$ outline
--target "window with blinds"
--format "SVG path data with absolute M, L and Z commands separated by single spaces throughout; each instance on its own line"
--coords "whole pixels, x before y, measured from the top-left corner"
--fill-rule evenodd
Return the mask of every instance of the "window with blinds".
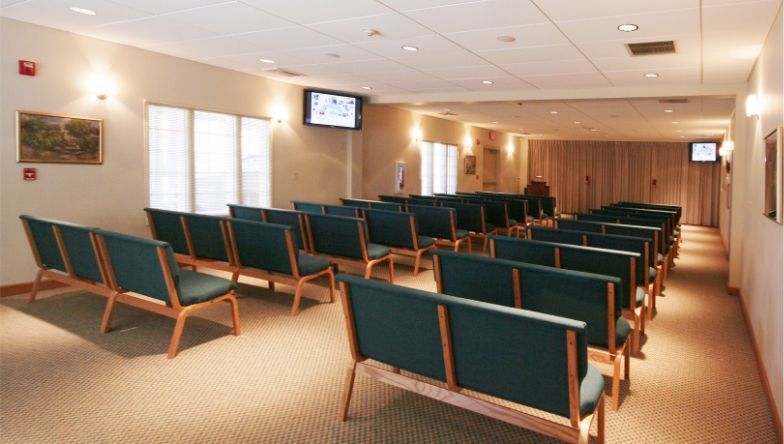
M 450 145 L 442 143 L 423 141 L 420 146 L 421 160 L 421 195 L 431 195 L 439 193 L 455 194 L 457 186 L 457 171 L 458 151 L 456 145 Z
M 269 206 L 271 202 L 270 125 L 268 120 L 234 115 L 150 104 L 148 110 L 149 201 L 151 207 L 181 211 L 190 211 L 205 214 L 225 214 L 227 202 L 255 206 Z

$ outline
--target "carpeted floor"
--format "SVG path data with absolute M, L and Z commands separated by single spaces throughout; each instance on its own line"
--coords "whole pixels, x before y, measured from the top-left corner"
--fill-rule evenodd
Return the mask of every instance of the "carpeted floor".
M 188 321 L 177 359 L 165 359 L 173 320 L 125 306 L 118 308 L 110 334 L 98 333 L 105 298 L 62 289 L 45 292 L 37 303 L 28 304 L 24 295 L 0 299 L 0 441 L 4 443 L 248 442 L 291 443 L 447 443 L 552 442 L 543 436 L 358 376 L 348 422 L 337 421 L 344 371 L 350 361 L 340 303 L 328 304 L 325 283 L 307 287 L 300 315 L 289 316 L 292 288 L 278 285 L 275 294 L 266 290 L 266 284 L 243 279 L 239 293 L 242 336 L 231 336 L 228 304 L 219 304 Z M 648 326 L 641 354 L 631 362 L 631 385 L 623 381 L 620 411 L 607 411 L 607 442 L 651 443 L 776 442 L 775 430 L 737 298 L 725 294 L 727 263 L 716 229 L 685 227 L 681 256 L 658 302 L 658 314 Z M 406 265 L 396 266 L 397 283 L 433 291 L 435 287 L 428 260 L 426 269 L 415 279 Z

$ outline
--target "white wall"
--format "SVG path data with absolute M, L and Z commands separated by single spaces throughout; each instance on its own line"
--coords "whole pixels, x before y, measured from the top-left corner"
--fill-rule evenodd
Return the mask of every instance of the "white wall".
M 3 18 L 0 22 L 0 143 L 3 147 L 0 158 L 0 286 L 33 280 L 35 268 L 18 216 L 23 213 L 87 224 L 139 235 L 147 235 L 143 211 L 146 204 L 145 151 L 143 122 L 144 100 L 262 117 L 270 116 L 273 105 L 282 104 L 289 109 L 289 121 L 273 125 L 273 206 L 290 208 L 289 200 L 296 198 L 332 202 L 347 194 L 347 148 L 361 149 L 361 137 L 351 131 L 302 126 L 301 122 L 303 99 L 301 87 L 60 31 Z M 100 165 L 49 164 L 21 164 L 15 162 L 15 114 L 17 110 L 38 111 L 104 119 L 104 163 Z M 117 97 L 100 101 L 88 92 L 84 81 L 98 70 L 107 73 L 118 86 Z M 39 75 L 33 77 L 17 75 L 17 62 L 21 59 L 39 62 Z M 22 167 L 37 167 L 39 179 L 34 182 L 23 182 Z M 361 181 L 361 173 L 351 178 Z M 355 155 L 355 160 L 361 162 L 361 155 Z
M 739 288 L 744 302 L 774 399 L 777 405 L 780 420 L 784 418 L 782 375 L 782 353 L 784 349 L 782 327 L 784 312 L 782 301 L 784 294 L 783 270 L 784 226 L 763 216 L 763 201 L 765 136 L 784 123 L 784 109 L 782 103 L 784 92 L 784 70 L 782 62 L 784 51 L 784 33 L 782 29 L 782 13 L 780 9 L 744 93 L 739 95 L 735 123 L 736 150 L 733 154 L 732 173 L 732 194 L 730 256 L 730 277 L 729 286 Z M 762 103 L 762 112 L 759 119 L 745 116 L 745 94 L 756 93 Z

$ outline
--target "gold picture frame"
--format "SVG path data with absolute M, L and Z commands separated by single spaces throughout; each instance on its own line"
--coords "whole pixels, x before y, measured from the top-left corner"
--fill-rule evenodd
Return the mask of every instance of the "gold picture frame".
M 17 162 L 24 163 L 66 163 L 89 164 L 102 164 L 103 160 L 102 151 L 102 143 L 103 123 L 102 119 L 26 111 L 16 111 L 16 130 Z
M 476 156 L 474 155 L 466 155 L 464 159 L 464 174 L 475 174 L 476 172 Z

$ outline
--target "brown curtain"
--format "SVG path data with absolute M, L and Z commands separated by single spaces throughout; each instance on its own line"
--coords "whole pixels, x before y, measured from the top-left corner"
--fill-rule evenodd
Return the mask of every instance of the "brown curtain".
M 539 176 L 550 185 L 551 194 L 556 197 L 559 209 L 566 213 L 582 212 L 621 200 L 681 205 L 683 209 L 683 222 L 690 224 L 717 226 L 718 218 L 720 167 L 719 163 L 694 163 L 688 161 L 688 143 L 647 142 L 554 141 L 550 140 L 530 140 L 529 146 L 528 172 L 531 179 Z

